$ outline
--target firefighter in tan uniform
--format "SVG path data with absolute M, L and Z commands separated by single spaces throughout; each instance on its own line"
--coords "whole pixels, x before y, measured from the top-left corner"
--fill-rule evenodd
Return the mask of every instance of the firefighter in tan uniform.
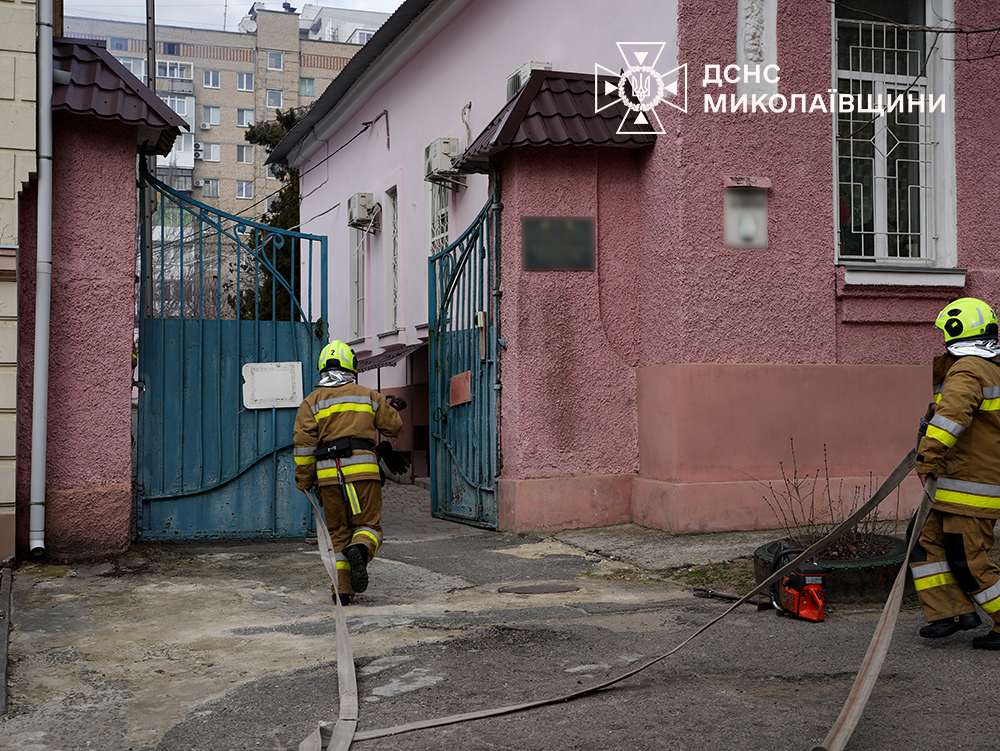
M 352 348 L 335 339 L 322 350 L 318 364 L 321 376 L 316 389 L 304 399 L 298 411 L 294 426 L 296 485 L 303 492 L 316 485 L 336 557 L 341 604 L 347 605 L 355 593 L 364 592 L 368 585 L 367 563 L 374 557 L 383 541 L 381 523 L 382 496 L 378 458 L 374 452 L 377 430 L 389 437 L 397 436 L 402 428 L 402 420 L 397 410 L 406 407 L 402 399 L 389 397 L 357 384 L 357 360 Z
M 973 638 L 973 647 L 1000 651 L 1000 569 L 986 557 L 994 543 L 994 527 L 1000 515 L 1000 347 L 997 343 L 998 327 L 995 313 L 984 301 L 964 297 L 949 304 L 939 315 L 935 325 L 944 331 L 947 352 L 933 360 L 936 407 L 918 447 L 916 470 L 923 484 L 929 475 L 938 478 L 932 510 L 922 531 L 910 565 L 917 593 L 928 624 L 920 629 L 921 637 L 940 638 L 981 625 L 976 604 L 996 622 L 991 632 Z

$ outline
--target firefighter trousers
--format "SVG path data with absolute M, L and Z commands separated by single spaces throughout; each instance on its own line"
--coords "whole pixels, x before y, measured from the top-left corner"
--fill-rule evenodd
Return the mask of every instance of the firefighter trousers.
M 343 553 L 344 549 L 353 545 L 362 545 L 367 551 L 367 560 L 374 558 L 383 540 L 381 524 L 382 499 L 381 486 L 379 480 L 361 480 L 350 483 L 356 495 L 360 512 L 355 514 L 344 500 L 339 484 L 319 486 L 319 498 L 333 546 L 338 570 L 338 587 L 341 594 L 354 594 L 350 582 L 350 565 Z
M 913 552 L 910 567 L 918 597 L 925 617 L 929 622 L 975 612 L 975 604 L 979 605 L 995 622 L 995 630 L 1000 631 L 1000 569 L 988 559 L 988 554 L 993 546 L 996 520 L 954 514 L 932 509 Z

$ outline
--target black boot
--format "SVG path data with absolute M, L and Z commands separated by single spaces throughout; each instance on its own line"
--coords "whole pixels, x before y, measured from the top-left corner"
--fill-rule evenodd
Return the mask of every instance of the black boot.
M 976 628 L 982 623 L 978 614 L 974 612 L 948 618 L 932 621 L 920 629 L 919 636 L 926 638 L 943 638 L 962 630 L 968 630 Z
M 1000 650 L 1000 632 L 993 630 L 985 635 L 975 637 L 972 641 L 974 648 L 990 650 Z
M 346 606 L 350 604 L 352 600 L 353 595 L 348 593 L 339 594 L 340 602 L 341 606 Z M 335 604 L 336 602 L 338 595 L 333 592 L 332 597 Z
M 362 593 L 367 589 L 368 583 L 367 560 L 368 555 L 367 548 L 362 545 L 353 545 L 344 549 L 344 554 L 350 565 L 350 576 L 351 586 L 355 593 Z

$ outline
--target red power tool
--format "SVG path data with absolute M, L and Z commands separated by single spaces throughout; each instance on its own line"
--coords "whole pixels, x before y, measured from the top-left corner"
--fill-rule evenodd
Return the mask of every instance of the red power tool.
M 779 615 L 787 613 L 795 617 L 815 622 L 822 622 L 825 617 L 825 571 L 814 559 L 801 563 L 795 570 L 771 586 L 770 592 L 772 602 Z M 800 554 L 803 550 L 788 547 L 786 542 L 782 541 L 775 552 L 771 570 L 772 574 L 777 571 L 789 560 Z

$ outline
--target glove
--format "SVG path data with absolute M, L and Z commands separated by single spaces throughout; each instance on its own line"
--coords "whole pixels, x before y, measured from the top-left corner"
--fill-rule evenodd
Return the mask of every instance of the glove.
M 387 403 L 392 407 L 398 411 L 403 411 L 406 407 L 406 403 L 404 399 L 400 397 L 390 395 L 386 397 Z
M 397 476 L 405 474 L 410 467 L 410 463 L 404 455 L 392 448 L 391 444 L 387 441 L 383 441 L 374 448 L 380 460 L 385 466 L 389 473 Z

